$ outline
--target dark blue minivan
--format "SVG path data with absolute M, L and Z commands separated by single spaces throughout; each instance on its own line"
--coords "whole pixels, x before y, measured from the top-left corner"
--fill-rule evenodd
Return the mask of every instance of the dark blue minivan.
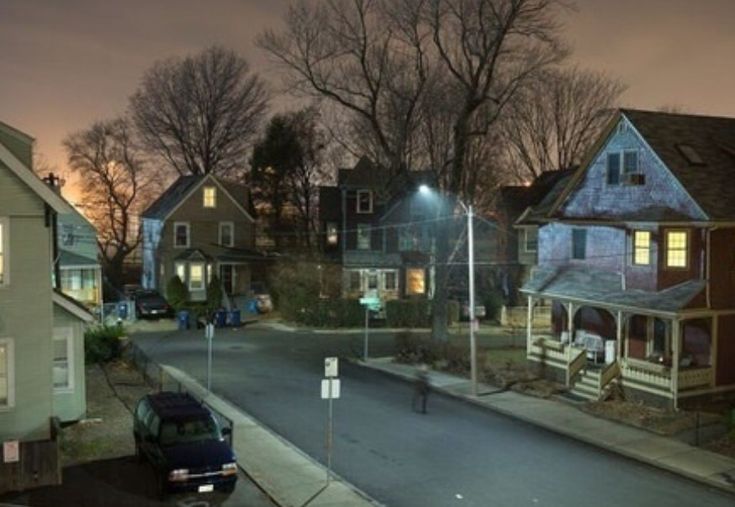
M 187 393 L 162 392 L 145 396 L 138 402 L 134 415 L 134 434 L 136 453 L 140 461 L 146 460 L 151 463 L 156 473 L 159 496 L 164 497 L 167 493 L 188 492 L 198 492 L 203 493 L 215 491 L 230 493 L 234 490 L 237 479 L 237 469 L 236 458 L 230 446 L 223 437 L 229 433 L 229 428 L 222 429 L 209 409 Z

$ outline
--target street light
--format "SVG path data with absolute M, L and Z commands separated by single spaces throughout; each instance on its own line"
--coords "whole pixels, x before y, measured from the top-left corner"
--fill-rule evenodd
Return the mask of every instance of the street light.
M 477 363 L 475 328 L 476 324 L 475 313 L 474 245 L 474 241 L 473 220 L 474 214 L 472 205 L 467 206 L 457 197 L 457 202 L 461 205 L 467 217 L 468 239 L 468 258 L 469 298 L 470 341 L 470 347 L 471 387 L 473 396 L 478 396 Z M 430 187 L 425 184 L 420 184 L 419 189 L 420 193 L 427 196 L 433 193 Z

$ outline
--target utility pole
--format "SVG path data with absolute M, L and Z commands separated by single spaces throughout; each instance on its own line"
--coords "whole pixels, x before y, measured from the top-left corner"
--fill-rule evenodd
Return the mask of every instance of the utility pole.
M 477 364 L 476 341 L 475 333 L 477 324 L 475 314 L 475 286 L 474 253 L 473 208 L 471 205 L 467 208 L 468 246 L 468 267 L 469 289 L 469 314 L 470 324 L 471 374 L 472 394 L 476 397 L 478 394 Z

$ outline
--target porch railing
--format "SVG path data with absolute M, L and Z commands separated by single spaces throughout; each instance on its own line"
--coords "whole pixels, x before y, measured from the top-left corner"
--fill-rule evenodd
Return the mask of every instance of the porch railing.
M 569 363 L 567 369 L 566 385 L 571 386 L 572 379 L 574 379 L 585 366 L 587 363 L 586 350 L 573 347 L 574 346 L 569 346 Z
M 599 378 L 599 393 L 602 393 L 605 388 L 615 378 L 620 374 L 620 366 L 618 361 L 615 361 L 605 366 L 601 372 Z
M 629 358 L 622 363 L 621 372 L 624 379 L 640 383 L 646 384 L 664 391 L 670 391 L 672 387 L 671 369 L 667 366 Z M 701 368 L 687 368 L 679 370 L 678 375 L 678 391 L 711 385 L 713 377 L 713 370 L 710 366 Z
M 713 369 L 710 367 L 705 367 L 703 368 L 689 368 L 679 371 L 678 380 L 678 384 L 679 390 L 683 390 L 698 387 L 707 386 L 711 385 L 713 374 Z

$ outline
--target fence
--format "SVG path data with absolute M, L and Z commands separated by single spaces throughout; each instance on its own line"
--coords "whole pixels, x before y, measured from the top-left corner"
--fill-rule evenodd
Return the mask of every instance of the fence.
M 125 356 L 140 372 L 144 380 L 151 388 L 155 389 L 159 392 L 166 391 L 187 392 L 198 401 L 209 409 L 214 414 L 221 428 L 229 428 L 230 432 L 226 437 L 230 445 L 232 445 L 232 439 L 233 421 L 229 418 L 221 413 L 199 396 L 187 389 L 182 382 L 172 376 L 159 364 L 148 356 L 138 345 L 131 341 L 126 349 Z
M 102 306 L 102 319 L 103 323 L 108 323 L 111 321 L 112 323 L 121 322 L 134 322 L 136 319 L 136 315 L 134 302 L 129 300 L 123 300 L 113 303 L 104 303 Z

